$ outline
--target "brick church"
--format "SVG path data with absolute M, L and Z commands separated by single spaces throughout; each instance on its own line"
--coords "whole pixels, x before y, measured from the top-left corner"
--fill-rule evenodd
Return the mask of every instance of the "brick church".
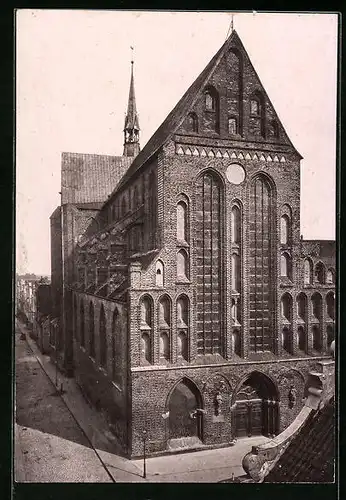
M 335 241 L 304 241 L 300 234 L 300 155 L 286 133 L 236 31 L 230 36 L 142 149 L 139 144 L 139 123 L 136 105 L 132 62 L 129 98 L 124 128 L 124 151 L 121 157 L 67 153 L 62 154 L 61 204 L 51 216 L 52 288 L 56 329 L 51 336 L 52 356 L 64 372 L 75 377 L 84 394 L 105 416 L 124 453 L 131 458 L 142 455 L 144 433 L 149 454 L 226 446 L 246 436 L 279 434 L 292 422 L 303 406 L 307 375 L 319 360 L 330 357 L 330 347 L 335 335 Z

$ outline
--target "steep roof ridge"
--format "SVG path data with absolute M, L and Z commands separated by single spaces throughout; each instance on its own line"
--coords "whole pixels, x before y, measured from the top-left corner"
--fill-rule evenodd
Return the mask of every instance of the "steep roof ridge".
M 299 155 L 300 159 L 303 159 L 303 157 L 298 151 L 293 144 L 288 134 L 287 133 L 282 121 L 279 116 L 267 92 L 265 87 L 262 82 L 257 72 L 252 63 L 251 59 L 248 54 L 239 36 L 237 34 L 237 40 L 240 45 L 241 48 L 245 53 L 252 70 L 257 78 L 259 83 L 268 102 L 270 104 L 275 116 L 281 125 L 288 141 L 291 146 L 295 152 Z
M 205 82 L 209 80 L 219 63 L 227 46 L 229 45 L 236 32 L 234 30 L 228 38 L 202 71 L 193 82 L 181 98 L 151 137 L 125 173 L 110 197 L 105 203 L 107 205 L 115 192 L 122 188 L 130 177 L 150 158 L 154 155 L 163 144 L 173 135 L 184 119 L 186 114 L 193 106 L 203 90 Z M 193 96 L 189 105 L 188 101 L 189 97 Z

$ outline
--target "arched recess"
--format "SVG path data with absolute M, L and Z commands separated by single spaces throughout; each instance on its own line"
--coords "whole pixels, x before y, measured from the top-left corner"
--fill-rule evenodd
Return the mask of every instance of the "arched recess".
M 185 295 L 180 295 L 177 299 L 177 356 L 182 358 L 188 361 L 189 328 L 189 298 Z
M 141 351 L 141 362 L 152 362 L 152 338 L 153 316 L 153 303 L 152 298 L 148 295 L 144 295 L 140 301 L 140 322 L 141 344 L 140 353 Z
M 313 349 L 316 351 L 320 352 L 322 349 L 322 344 L 323 346 L 322 339 L 322 332 L 319 324 L 316 324 L 312 326 L 312 339 Z
M 100 364 L 103 368 L 107 369 L 107 339 L 106 322 L 106 318 L 103 304 L 102 303 L 100 311 L 99 327 L 99 331 L 100 353 Z
M 320 321 L 322 316 L 322 299 L 321 295 L 317 292 L 316 292 L 311 296 L 312 312 L 312 319 L 316 321 L 316 320 Z
M 189 278 L 189 259 L 187 251 L 184 249 L 180 249 L 177 253 L 177 279 L 180 281 L 188 280 Z
M 307 334 L 306 327 L 307 326 L 299 325 L 297 330 L 298 342 L 298 348 L 300 351 L 307 352 L 308 343 L 307 338 Z
M 325 284 L 326 278 L 326 272 L 324 264 L 322 262 L 318 262 L 315 266 L 315 282 L 318 284 Z
M 329 284 L 335 284 L 335 270 L 333 268 L 329 268 L 327 271 L 326 276 L 326 283 Z
M 166 408 L 169 412 L 168 427 L 169 439 L 180 439 L 184 438 L 188 443 L 189 437 L 193 444 L 196 445 L 196 439 L 202 440 L 202 419 L 203 412 L 199 411 L 203 408 L 203 401 L 201 393 L 196 384 L 186 377 L 184 377 L 173 387 L 166 401 Z
M 90 300 L 89 309 L 89 354 L 94 360 L 95 358 L 95 332 L 94 311 L 94 307 L 92 302 Z
M 188 222 L 189 214 L 189 204 L 187 198 L 184 197 L 184 199 L 180 199 L 178 203 L 177 202 L 176 215 L 177 219 L 176 232 L 177 241 L 180 243 L 189 243 L 189 226 Z
M 281 245 L 287 245 L 289 244 L 290 236 L 290 220 L 288 215 L 287 214 L 283 214 L 280 219 L 280 241 Z
M 155 273 L 156 286 L 161 287 L 165 286 L 164 285 L 164 265 L 162 261 L 160 260 L 159 259 L 156 263 L 156 275 Z
M 250 324 L 250 341 L 249 348 L 251 352 L 271 351 L 274 347 L 274 331 L 272 307 L 276 303 L 275 292 L 277 284 L 276 269 L 272 263 L 276 254 L 276 244 L 277 240 L 276 229 L 276 191 L 274 182 L 268 175 L 261 173 L 252 178 L 249 188 L 249 227 L 254 228 L 249 233 L 249 268 L 251 272 L 249 278 L 249 287 L 250 299 L 249 303 L 250 315 L 253 320 Z
M 287 277 L 288 279 L 292 279 L 292 266 L 291 257 L 289 253 L 284 251 L 281 255 L 280 262 L 280 271 L 281 277 Z
M 235 437 L 243 437 L 257 435 L 273 436 L 277 434 L 279 429 L 279 413 L 278 408 L 279 394 L 276 385 L 269 376 L 257 371 L 254 371 L 245 377 L 234 392 L 232 399 L 233 405 L 233 425 Z
M 307 295 L 301 292 L 297 296 L 296 300 L 298 321 L 300 320 L 301 321 L 305 323 L 307 318 L 308 311 L 307 300 Z
M 281 313 L 282 323 L 292 323 L 293 311 L 292 303 L 292 299 L 291 295 L 287 292 L 282 295 L 281 300 Z
M 224 258 L 223 254 L 224 244 L 224 223 L 223 219 L 224 207 L 224 187 L 223 182 L 217 173 L 208 169 L 197 177 L 195 185 L 195 210 L 199 215 L 194 224 L 194 232 L 196 240 L 195 257 L 195 270 L 197 277 L 197 305 L 196 309 L 197 315 L 200 319 L 197 323 L 197 354 L 208 354 L 221 353 L 223 349 L 223 324 L 220 320 L 222 316 L 224 267 Z
M 231 243 L 235 245 L 239 245 L 241 242 L 241 209 L 239 205 L 238 204 L 233 204 L 231 212 Z
M 334 325 L 328 325 L 327 328 L 327 345 L 329 349 L 332 343 L 335 339 Z
M 168 295 L 164 295 L 159 299 L 158 306 L 158 319 L 159 341 L 159 350 L 160 358 L 168 360 L 170 359 L 171 330 L 171 301 Z
M 313 264 L 310 258 L 306 258 L 304 261 L 304 284 L 307 285 L 311 285 L 313 281 Z

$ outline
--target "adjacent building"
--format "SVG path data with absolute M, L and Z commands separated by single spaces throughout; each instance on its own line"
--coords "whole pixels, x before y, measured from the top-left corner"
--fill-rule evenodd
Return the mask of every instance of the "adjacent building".
M 149 454 L 185 449 L 224 446 L 244 436 L 260 434 L 276 435 L 291 424 L 302 408 L 307 376 L 316 364 L 330 357 L 329 347 L 335 336 L 335 241 L 303 241 L 300 232 L 300 155 L 290 140 L 253 66 L 237 33 L 233 32 L 141 151 L 139 147 L 139 123 L 136 106 L 132 65 L 129 101 L 124 128 L 124 151 L 122 157 L 112 157 L 63 153 L 61 206 L 51 215 L 52 243 L 52 294 L 57 333 L 54 340 L 61 368 L 76 378 L 84 393 L 105 415 L 124 452 L 131 457 L 142 455 L 144 436 Z

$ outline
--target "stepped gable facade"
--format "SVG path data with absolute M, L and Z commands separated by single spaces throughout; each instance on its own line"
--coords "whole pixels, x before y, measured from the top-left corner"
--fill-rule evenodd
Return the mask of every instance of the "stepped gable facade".
M 149 454 L 227 445 L 244 436 L 259 434 L 276 435 L 292 422 L 302 408 L 307 374 L 319 360 L 330 357 L 329 347 L 335 335 L 335 242 L 303 242 L 300 235 L 300 155 L 291 142 L 237 34 L 234 30 L 231 35 L 143 148 L 139 150 L 138 120 L 133 91 L 125 123 L 125 140 L 136 143 L 123 150 L 135 152 L 128 168 L 95 216 L 95 224 L 77 240 L 67 258 L 71 279 L 64 293 L 68 298 L 64 308 L 71 322 L 65 338 L 73 347 L 69 355 L 71 369 L 87 397 L 104 412 L 123 452 L 132 457 L 142 455 L 144 430 Z

